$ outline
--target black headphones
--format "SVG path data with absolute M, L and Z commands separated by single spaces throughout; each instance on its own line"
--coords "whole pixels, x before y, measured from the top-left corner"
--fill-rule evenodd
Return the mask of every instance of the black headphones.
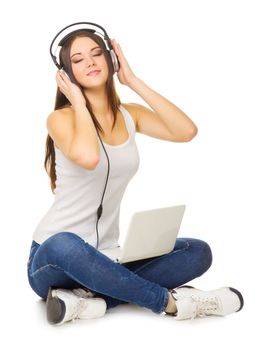
M 61 48 L 68 39 L 75 34 L 81 31 L 86 30 L 95 34 L 101 37 L 104 41 L 106 48 L 107 52 L 110 56 L 114 73 L 119 71 L 120 65 L 117 55 L 115 53 L 109 37 L 105 29 L 101 26 L 97 24 L 90 22 L 77 22 L 63 28 L 63 29 L 59 31 L 52 41 L 50 47 L 50 54 L 54 63 L 58 69 L 64 68 L 58 62 L 58 58 L 56 55 L 56 51 L 59 47 Z M 95 29 L 90 28 L 90 26 L 94 26 L 100 29 L 104 33 L 102 33 Z M 53 53 L 53 48 L 56 41 L 58 41 L 56 50 Z M 74 27 L 78 29 L 68 31 L 68 28 L 72 28 L 70 27 Z
M 90 22 L 78 22 L 67 26 L 60 30 L 54 38 L 51 43 L 50 48 L 50 53 L 53 61 L 59 70 L 64 69 L 57 60 L 56 51 L 59 47 L 61 48 L 67 40 L 73 35 L 81 31 L 86 30 L 102 37 L 106 45 L 107 52 L 110 56 L 114 73 L 119 71 L 120 65 L 118 58 L 114 51 L 109 37 L 105 29 L 101 26 L 97 24 Z M 108 168 L 105 186 L 104 189 L 99 208 L 97 210 L 97 221 L 96 225 L 97 239 L 96 249 L 98 249 L 99 242 L 98 229 L 98 221 L 102 214 L 103 208 L 102 204 L 107 184 L 109 175 L 110 165 L 109 158 L 99 134 L 96 127 L 97 133 L 104 151 L 107 158 L 108 164 Z M 102 34 L 95 29 L 89 28 L 89 26 L 94 26 L 98 28 L 104 32 Z M 58 40 L 57 48 L 53 54 L 53 47 Z M 74 27 L 74 26 L 79 28 L 73 30 L 67 31 L 68 28 Z

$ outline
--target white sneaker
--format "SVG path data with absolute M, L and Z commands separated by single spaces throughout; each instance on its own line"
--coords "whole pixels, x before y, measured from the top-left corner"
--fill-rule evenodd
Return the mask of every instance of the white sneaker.
M 239 291 L 234 288 L 230 287 L 223 287 L 215 290 L 209 291 L 203 291 L 190 286 L 184 286 L 173 289 L 171 294 L 176 301 L 177 313 L 173 314 L 177 320 L 190 319 L 197 317 L 203 317 L 211 315 L 224 316 L 241 310 L 244 304 L 243 296 Z
M 93 297 L 96 295 L 89 290 L 89 289 L 82 287 L 83 288 L 78 288 L 72 289 L 72 292 L 76 295 L 83 298 Z
M 50 287 L 48 292 L 48 296 L 46 301 L 47 319 L 49 323 L 54 324 L 60 325 L 68 321 L 71 321 L 77 319 L 86 319 L 97 318 L 101 317 L 105 314 L 107 306 L 105 300 L 102 298 L 95 298 L 89 296 L 91 292 L 81 289 L 77 289 L 69 290 L 71 289 L 54 288 Z

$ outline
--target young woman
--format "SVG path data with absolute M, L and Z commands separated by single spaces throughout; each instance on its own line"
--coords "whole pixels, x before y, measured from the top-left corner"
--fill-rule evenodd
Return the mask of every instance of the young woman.
M 197 127 L 187 115 L 171 102 L 150 88 L 132 71 L 120 46 L 115 40 L 110 39 L 120 66 L 117 75 L 120 82 L 135 91 L 152 109 L 133 103 L 121 103 L 114 86 L 114 66 L 103 39 L 90 31 L 82 30 L 68 37 L 61 48 L 59 58 L 65 72 L 57 71 L 56 78 L 58 87 L 54 111 L 47 118 L 48 137 L 47 135 L 45 166 L 51 179 L 51 188 L 55 196 L 54 203 L 38 225 L 34 232 L 28 262 L 28 277 L 30 285 L 37 295 L 46 300 L 48 321 L 53 324 L 61 324 L 76 318 L 84 319 L 103 316 L 108 309 L 124 303 L 133 303 L 149 309 L 158 314 L 174 316 L 176 320 L 212 315 L 227 315 L 240 310 L 243 305 L 243 298 L 240 292 L 229 286 L 210 291 L 202 291 L 183 284 L 203 274 L 212 264 L 212 254 L 209 245 L 202 240 L 190 238 L 178 238 L 172 252 L 163 256 L 121 264 L 117 264 L 101 252 L 102 249 L 118 247 L 119 228 L 118 224 L 120 204 L 126 187 L 138 169 L 139 163 L 139 156 L 135 140 L 135 132 L 171 142 L 189 142 L 197 134 Z M 100 136 L 110 160 L 110 168 L 107 190 L 104 194 L 103 209 L 99 223 L 99 245 L 95 231 L 96 219 L 107 172 L 107 160 L 98 136 Z

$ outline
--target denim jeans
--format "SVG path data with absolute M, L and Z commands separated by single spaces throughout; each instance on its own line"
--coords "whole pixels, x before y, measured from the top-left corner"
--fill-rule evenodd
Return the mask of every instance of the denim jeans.
M 69 289 L 85 287 L 92 291 L 96 297 L 101 297 L 106 301 L 107 309 L 114 307 L 120 304 L 131 303 L 147 308 L 158 314 L 163 313 L 168 303 L 168 289 L 175 288 L 203 274 L 210 266 L 212 262 L 212 254 L 209 245 L 202 240 L 191 238 L 177 238 L 173 251 L 161 256 L 121 264 L 115 262 L 77 235 L 71 232 L 61 232 L 55 234 L 40 244 L 33 240 L 30 251 L 27 266 L 29 284 L 37 295 L 46 300 L 49 286 Z

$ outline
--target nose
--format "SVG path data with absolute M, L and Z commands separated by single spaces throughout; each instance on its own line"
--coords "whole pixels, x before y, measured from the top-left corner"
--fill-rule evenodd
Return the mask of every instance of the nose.
M 86 59 L 86 66 L 89 67 L 93 65 L 94 65 L 94 58 L 92 56 L 88 56 Z

